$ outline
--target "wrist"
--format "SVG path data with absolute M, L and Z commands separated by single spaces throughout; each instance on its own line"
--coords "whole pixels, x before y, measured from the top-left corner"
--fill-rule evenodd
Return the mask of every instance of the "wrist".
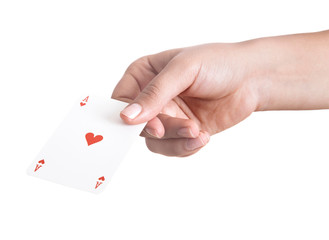
M 248 69 L 252 69 L 249 74 L 251 80 L 256 87 L 258 98 L 258 105 L 256 111 L 275 110 L 321 109 L 329 108 L 329 68 L 328 64 L 329 54 L 329 31 L 319 33 L 303 34 L 284 36 L 259 39 L 250 41 L 251 45 L 253 60 Z

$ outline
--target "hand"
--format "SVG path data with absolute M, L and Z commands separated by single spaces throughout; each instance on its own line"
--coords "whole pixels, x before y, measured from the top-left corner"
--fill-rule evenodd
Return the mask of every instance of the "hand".
M 329 46 L 329 30 L 317 33 L 300 34 L 266 38 L 231 44 L 210 44 L 180 49 L 171 50 L 141 58 L 130 65 L 123 77 L 114 90 L 112 97 L 130 103 L 121 113 L 121 117 L 127 124 L 136 124 L 148 121 L 142 134 L 146 139 L 146 144 L 151 151 L 170 156 L 187 156 L 196 152 L 208 143 L 210 135 L 220 132 L 238 123 L 247 117 L 254 111 L 266 110 L 311 109 L 324 109 L 329 108 Z
M 120 100 L 132 102 L 121 114 L 122 119 L 130 125 L 149 121 L 142 134 L 146 139 L 146 144 L 151 151 L 170 156 L 187 156 L 196 152 L 208 142 L 210 134 L 214 134 L 233 126 L 247 117 L 257 108 L 258 100 L 257 88 L 248 70 L 250 61 L 246 58 L 247 42 L 238 44 L 211 44 L 181 49 L 171 50 L 141 58 L 130 65 L 123 77 L 114 90 L 112 97 Z

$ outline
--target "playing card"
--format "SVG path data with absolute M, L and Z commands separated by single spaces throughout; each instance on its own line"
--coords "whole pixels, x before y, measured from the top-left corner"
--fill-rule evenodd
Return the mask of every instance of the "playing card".
M 28 169 L 28 174 L 37 177 L 47 180 L 83 190 L 96 193 L 101 192 L 109 182 L 114 172 L 135 140 L 137 139 L 145 124 L 135 125 L 130 125 L 124 124 L 119 115 L 120 111 L 128 104 L 116 100 L 92 96 L 85 96 L 83 100 L 77 103 L 69 114 L 55 132 Z

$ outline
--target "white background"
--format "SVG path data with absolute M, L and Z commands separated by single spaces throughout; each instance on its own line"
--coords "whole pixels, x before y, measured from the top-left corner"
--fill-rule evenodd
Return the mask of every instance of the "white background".
M 210 143 L 196 155 L 188 158 L 168 158 L 148 152 L 141 137 L 128 154 L 105 191 L 100 195 L 94 195 L 26 176 L 26 169 L 75 101 L 82 94 L 91 92 L 110 97 L 112 90 L 128 65 L 138 57 L 168 49 L 211 42 L 231 42 L 266 36 L 315 31 L 328 29 L 329 16 L 325 1 L 200 1 L 73 1 L 69 0 L 45 1 L 30 1 L 0 0 L 0 112 L 0 239 L 144 239 L 325 239 L 329 238 L 329 193 L 328 111 L 278 112 L 255 113 L 244 122 L 222 133 L 212 137 Z

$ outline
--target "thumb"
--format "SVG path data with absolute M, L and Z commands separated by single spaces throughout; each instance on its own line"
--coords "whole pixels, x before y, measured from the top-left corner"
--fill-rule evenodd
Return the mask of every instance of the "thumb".
M 186 90 L 193 82 L 200 68 L 191 66 L 189 61 L 178 59 L 180 58 L 173 58 L 166 66 L 156 77 L 152 79 L 133 101 L 120 113 L 121 117 L 127 124 L 137 124 L 149 121 L 158 115 L 166 104 L 170 102 L 175 97 Z

